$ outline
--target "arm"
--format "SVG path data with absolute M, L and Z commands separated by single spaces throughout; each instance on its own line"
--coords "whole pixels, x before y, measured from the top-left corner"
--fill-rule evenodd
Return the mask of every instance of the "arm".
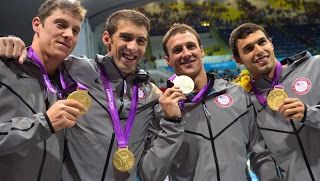
M 75 123 L 75 119 L 81 113 L 78 111 L 82 110 L 81 104 L 73 100 L 65 100 L 57 102 L 50 107 L 46 113 L 40 112 L 41 109 L 34 107 L 44 107 L 44 103 L 39 102 L 40 105 L 29 105 L 30 99 L 26 98 L 21 95 L 8 85 L 0 81 L 0 97 L 2 98 L 0 102 L 0 156 L 19 151 L 27 150 L 29 147 L 47 139 L 55 132 L 67 127 L 72 127 Z M 30 94 L 30 98 L 36 96 L 36 94 Z
M 254 112 L 253 104 L 247 109 L 249 109 L 248 118 L 250 121 L 249 127 L 250 131 L 250 136 L 249 134 L 250 139 L 248 147 L 249 157 L 251 167 L 252 171 L 256 174 L 260 181 L 273 181 L 280 180 L 280 178 L 277 173 L 276 164 L 273 159 L 270 152 L 267 148 L 266 144 L 258 128 L 256 121 L 256 115 Z
M 302 120 L 303 123 L 319 129 L 320 129 L 320 103 L 317 104 L 319 105 L 314 105 L 312 106 L 306 105 L 306 111 L 304 115 L 304 118 Z
M 30 117 L 18 117 L 9 119 L 5 121 L 4 116 L 8 116 L 9 112 L 5 115 L 1 115 L 0 132 L 0 156 L 2 156 L 13 152 L 25 150 L 29 147 L 49 138 L 53 133 L 51 129 L 45 113 L 41 113 L 35 114 Z
M 162 106 L 156 105 L 154 109 L 154 118 L 149 126 L 148 133 L 148 137 L 147 142 L 144 153 L 140 161 L 139 166 L 139 174 L 142 180 L 156 180 L 163 181 L 167 175 L 171 166 L 173 160 L 181 145 L 184 138 L 184 122 L 181 121 L 181 111 L 178 105 L 178 101 L 184 99 L 185 95 L 178 93 L 174 96 L 170 97 L 172 89 L 168 89 L 161 97 L 159 101 Z M 176 96 L 176 99 L 172 98 Z M 162 116 L 164 112 L 164 117 Z

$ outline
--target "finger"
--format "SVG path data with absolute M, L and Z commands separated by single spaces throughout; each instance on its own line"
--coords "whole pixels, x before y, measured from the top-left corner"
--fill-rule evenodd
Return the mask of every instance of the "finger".
M 13 49 L 13 57 L 15 58 L 19 58 L 22 52 L 22 51 L 25 47 L 24 41 L 23 43 L 22 40 L 21 40 L 17 38 L 16 38 L 12 41 L 14 41 L 13 44 L 14 42 Z
M 298 113 L 291 116 L 291 118 L 292 120 L 297 121 L 302 121 L 302 120 L 304 116 L 304 114 Z
M 168 97 L 170 99 L 174 99 L 180 97 L 187 97 L 185 95 L 180 92 L 174 92 Z
M 66 118 L 68 117 L 65 118 L 64 127 L 66 128 L 70 128 L 74 126 L 76 122 L 76 118 L 72 116 L 73 117 Z
M 288 116 L 293 117 L 291 116 L 298 115 L 296 116 L 302 115 L 302 118 L 304 114 L 304 110 L 301 108 L 294 108 L 292 109 L 287 109 L 283 114 L 284 116 Z
M 13 50 L 14 46 L 13 43 L 12 38 L 9 38 L 6 42 L 5 55 L 3 55 L 7 58 L 12 58 L 13 56 Z
M 78 116 L 76 116 L 68 111 L 66 111 L 64 115 L 64 116 L 67 122 L 68 121 L 75 122 L 77 117 Z
M 187 99 L 185 95 L 180 95 L 172 99 L 173 102 L 178 103 L 179 101 L 186 100 Z
M 4 57 L 5 53 L 5 46 L 6 48 L 5 44 L 6 46 L 5 41 L 5 37 L 1 37 L 0 40 L 0 57 Z
M 80 112 L 86 112 L 87 110 L 87 108 L 82 104 L 76 100 L 71 99 L 67 99 L 66 101 L 65 99 L 65 105 L 76 109 Z
M 174 87 L 169 88 L 165 91 L 164 95 L 168 97 L 175 92 L 181 92 L 182 94 L 182 89 L 181 91 L 178 87 L 174 86 Z
M 63 108 L 63 112 L 64 110 L 66 114 L 67 113 L 73 116 L 75 120 L 77 116 L 78 118 L 81 114 L 80 110 L 77 108 L 69 106 L 66 106 Z M 69 117 L 70 120 L 73 120 L 71 119 L 73 118 Z
M 279 107 L 279 112 L 282 113 L 283 113 L 287 110 L 289 109 L 293 109 L 297 108 L 302 110 L 300 111 L 304 111 L 304 104 L 302 102 L 298 101 L 299 102 L 294 102 L 286 103 L 282 104 L 280 108 Z
M 283 104 L 288 104 L 296 102 L 302 102 L 297 98 L 286 98 L 283 100 Z
M 25 61 L 27 57 L 27 50 L 25 47 L 22 51 L 22 52 L 19 58 L 19 63 L 22 64 L 23 64 L 24 60 Z

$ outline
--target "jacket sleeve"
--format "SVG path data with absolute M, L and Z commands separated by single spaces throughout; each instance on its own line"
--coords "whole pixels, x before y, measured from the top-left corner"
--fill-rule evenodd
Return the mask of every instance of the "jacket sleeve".
M 311 126 L 315 128 L 320 129 L 320 106 L 319 104 L 317 105 L 312 105 L 314 106 L 306 105 L 306 110 L 303 120 L 302 119 L 303 124 L 305 124 Z
M 312 91 L 309 92 L 306 97 L 308 99 L 304 102 L 305 104 L 305 112 L 303 120 L 301 121 L 302 123 L 320 130 L 320 107 L 319 86 L 318 86 L 320 81 L 318 81 L 319 79 L 319 75 L 318 71 L 312 71 L 317 69 L 320 65 L 320 55 L 316 55 L 311 58 L 308 59 L 304 62 L 309 63 L 305 65 L 311 67 L 315 68 L 316 69 L 312 69 L 308 75 L 310 74 L 310 80 L 314 80 L 312 88 Z
M 265 142 L 258 128 L 256 121 L 256 115 L 254 111 L 254 106 L 251 104 L 248 109 L 249 109 L 249 114 L 248 114 L 250 122 L 249 126 L 250 132 L 250 138 L 248 148 L 249 158 L 250 162 L 251 170 L 256 174 L 260 181 L 274 181 L 281 180 L 278 175 L 277 173 L 276 164 L 274 160 L 271 155 L 270 151 L 268 150 Z
M 3 111 L 5 104 L 1 103 L 0 108 L 1 116 L 0 123 L 0 156 L 2 156 L 14 152 L 21 151 L 25 151 L 31 145 L 33 145 L 45 140 L 52 135 L 52 131 L 51 126 L 44 113 L 38 113 L 33 115 L 29 117 L 17 117 L 9 119 L 4 119 L 5 115 L 9 115 L 15 112 L 9 110 Z
M 172 161 L 179 149 L 182 143 L 184 136 L 184 122 L 171 122 L 164 119 L 161 115 L 161 109 L 160 105 L 155 105 L 155 116 L 148 130 L 148 135 L 147 142 L 144 153 L 140 161 L 139 166 L 139 174 L 142 181 L 151 181 L 149 180 L 158 181 L 163 181 L 167 175 L 169 170 L 171 166 Z

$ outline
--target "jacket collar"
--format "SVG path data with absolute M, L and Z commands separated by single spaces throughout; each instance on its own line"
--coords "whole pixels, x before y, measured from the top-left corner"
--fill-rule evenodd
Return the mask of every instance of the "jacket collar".
M 95 59 L 96 62 L 98 66 L 98 69 L 100 68 L 99 66 L 101 65 L 105 68 L 107 75 L 111 82 L 115 82 L 124 81 L 124 80 L 129 83 L 133 83 L 133 81 L 137 81 L 139 83 L 146 83 L 150 81 L 150 76 L 148 72 L 139 67 L 136 68 L 135 72 L 126 76 L 124 76 L 114 62 L 114 61 L 113 57 L 107 56 L 97 55 Z M 99 74 L 99 82 L 102 83 Z

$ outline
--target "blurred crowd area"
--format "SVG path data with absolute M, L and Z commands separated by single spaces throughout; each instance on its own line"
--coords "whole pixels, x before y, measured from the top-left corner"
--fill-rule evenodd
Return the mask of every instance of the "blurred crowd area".
M 199 31 L 207 31 L 212 26 L 219 28 L 232 28 L 244 22 L 254 22 L 260 24 L 275 26 L 303 24 L 316 24 L 320 23 L 320 14 L 318 9 L 320 4 L 319 0 L 258 0 L 260 1 L 252 0 L 190 0 L 176 0 L 174 1 L 150 3 L 138 9 L 150 18 L 152 27 L 152 34 L 164 34 L 168 30 L 172 23 L 179 22 L 191 25 Z
M 160 69 L 157 65 L 157 61 L 165 61 L 161 48 L 161 38 L 154 40 L 152 37 L 163 36 L 173 23 L 185 23 L 191 25 L 198 31 L 203 42 L 206 56 L 229 55 L 230 59 L 228 60 L 230 65 L 233 60 L 228 45 L 228 39 L 231 32 L 236 26 L 246 22 L 253 22 L 264 26 L 272 38 L 276 55 L 279 60 L 305 50 L 309 51 L 314 55 L 320 53 L 320 11 L 318 10 L 320 6 L 320 1 L 316 0 L 252 0 L 175 0 L 169 1 L 152 2 L 137 9 L 146 14 L 151 20 L 151 41 L 157 42 L 151 42 L 146 54 L 146 58 L 142 62 L 142 66 L 147 69 Z M 239 73 L 241 67 L 236 66 L 228 67 L 224 66 L 226 63 L 224 59 L 219 65 L 219 61 L 207 62 L 215 65 L 205 69 L 208 72 L 214 72 L 217 76 L 231 80 L 235 78 Z M 160 78 L 155 78 L 155 82 L 161 87 L 166 82 L 166 78 L 160 76 Z M 159 70 L 169 76 L 172 72 L 169 68 Z

